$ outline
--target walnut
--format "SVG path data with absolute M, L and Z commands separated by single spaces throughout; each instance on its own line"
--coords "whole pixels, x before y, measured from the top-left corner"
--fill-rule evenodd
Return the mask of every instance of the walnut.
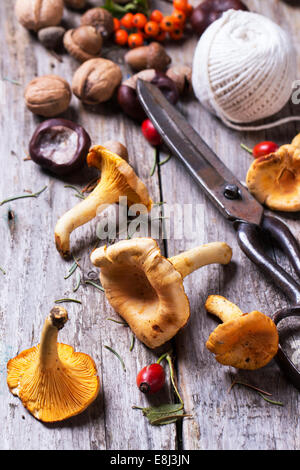
M 79 10 L 85 7 L 87 2 L 85 1 L 87 0 L 64 0 L 65 5 L 73 9 Z
M 82 15 L 81 20 L 81 25 L 90 25 L 95 27 L 99 33 L 101 33 L 103 37 L 108 37 L 113 33 L 114 29 L 114 25 L 113 16 L 106 10 L 102 8 L 97 7 L 88 10 Z
M 17 0 L 15 7 L 15 13 L 19 22 L 26 28 L 29 30 L 37 31 L 42 28 L 50 26 L 54 26 L 58 25 L 61 21 L 63 13 L 63 9 L 64 5 L 63 0 Z
M 46 76 L 41 76 L 34 79 L 28 84 L 25 90 L 25 101 L 28 108 L 32 113 L 47 117 L 53 117 L 58 115 L 65 111 L 68 107 L 71 99 L 72 93 L 69 84 L 62 78 L 56 75 L 44 75 Z
M 85 62 L 78 68 L 73 77 L 72 86 L 73 93 L 85 104 L 95 104 L 107 101 L 112 97 L 115 90 L 122 80 L 122 73 L 120 67 L 112 61 L 101 58 L 97 58 L 95 59 L 91 59 Z
M 64 45 L 66 49 L 73 57 L 81 62 L 97 57 L 99 57 L 101 51 L 102 45 L 102 38 L 101 34 L 97 32 L 93 26 L 81 26 L 77 28 L 67 31 L 64 36 Z

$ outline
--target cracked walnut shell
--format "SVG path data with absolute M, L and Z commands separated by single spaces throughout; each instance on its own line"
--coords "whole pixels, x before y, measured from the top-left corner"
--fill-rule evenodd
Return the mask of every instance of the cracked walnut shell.
M 97 32 L 93 26 L 84 25 L 77 28 L 69 30 L 65 33 L 63 42 L 66 49 L 74 58 L 81 62 L 97 57 L 99 57 L 101 51 L 102 45 L 102 38 L 101 34 Z
M 69 84 L 62 78 L 56 75 L 44 75 L 46 76 L 41 76 L 34 79 L 27 85 L 24 96 L 26 104 L 29 110 L 34 113 L 46 117 L 54 117 L 64 112 L 68 108 L 72 94 Z
M 50 26 L 57 26 L 61 21 L 63 14 L 64 3 L 63 0 L 17 0 L 15 7 L 15 13 L 18 20 L 20 24 L 24 27 L 29 30 L 37 31 L 42 28 Z
M 122 73 L 120 67 L 112 61 L 101 58 L 94 58 L 96 59 L 91 59 L 85 62 L 78 68 L 73 77 L 72 86 L 73 93 L 84 103 L 93 105 L 107 101 L 112 97 L 117 86 L 121 83 L 122 77 Z

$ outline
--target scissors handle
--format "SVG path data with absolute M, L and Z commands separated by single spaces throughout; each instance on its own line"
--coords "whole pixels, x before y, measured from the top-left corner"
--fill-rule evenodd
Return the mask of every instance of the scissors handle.
M 275 261 L 266 253 L 262 244 L 262 240 L 266 234 L 272 237 L 287 256 L 299 277 L 300 277 L 300 248 L 297 241 L 287 226 L 277 218 L 265 215 L 260 226 L 241 221 L 236 221 L 234 225 L 237 231 L 237 235 L 239 246 L 249 259 L 255 263 L 285 294 L 289 298 L 293 304 L 300 304 L 300 285 Z
M 287 377 L 293 384 L 297 388 L 300 390 L 300 372 L 294 364 L 285 353 L 280 345 L 275 359 Z M 289 317 L 300 317 L 300 306 L 296 306 L 289 308 L 283 309 L 275 313 L 273 319 L 276 326 L 282 320 Z

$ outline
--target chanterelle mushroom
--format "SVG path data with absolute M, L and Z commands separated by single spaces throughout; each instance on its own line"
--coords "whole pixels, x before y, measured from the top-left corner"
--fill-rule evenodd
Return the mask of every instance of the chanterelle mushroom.
M 275 152 L 263 157 L 254 160 L 248 171 L 246 182 L 249 190 L 256 198 L 260 202 L 264 204 L 273 210 L 293 212 L 300 210 L 300 133 L 293 140 L 291 145 L 283 145 Z
M 168 259 L 162 256 L 156 241 L 150 238 L 135 238 L 130 240 L 123 240 L 109 247 L 105 246 L 94 250 L 91 255 L 91 260 L 94 265 L 101 268 L 100 273 L 100 279 L 108 300 L 112 306 L 126 321 L 136 336 L 150 348 L 156 348 L 168 341 L 187 323 L 190 315 L 189 302 L 183 287 L 183 278 L 200 267 L 208 264 L 217 263 L 226 264 L 230 262 L 232 254 L 232 250 L 227 244 L 218 242 L 201 246 Z
M 55 235 L 56 247 L 63 257 L 68 257 L 70 254 L 70 235 L 73 230 L 93 219 L 100 210 L 105 208 L 105 204 L 112 204 L 118 202 L 120 197 L 127 197 L 128 206 L 136 203 L 144 205 L 147 211 L 151 211 L 152 201 L 149 196 L 147 189 L 143 182 L 139 179 L 130 165 L 121 157 L 98 145 L 90 149 L 87 159 L 88 165 L 98 168 L 101 172 L 101 177 L 95 189 L 91 192 L 87 198 L 78 204 L 62 216 L 58 221 L 55 228 Z
M 216 355 L 216 360 L 223 365 L 229 365 L 238 368 L 252 370 L 260 368 L 266 365 L 276 355 L 278 348 L 278 331 L 273 321 L 268 317 L 259 311 L 255 311 L 245 314 L 234 304 L 230 302 L 224 297 L 217 295 L 210 295 L 207 300 L 205 306 L 208 312 L 214 314 L 224 322 L 211 333 L 206 344 L 207 348 Z
M 22 352 L 7 363 L 7 381 L 10 391 L 21 399 L 23 404 L 34 417 L 45 422 L 54 422 L 63 420 L 82 412 L 94 401 L 98 394 L 99 388 L 99 379 L 94 361 L 87 354 L 75 352 L 71 346 L 57 343 L 58 332 L 64 325 L 68 318 L 66 310 L 60 307 L 54 307 L 46 319 L 41 337 L 41 341 L 39 345 Z

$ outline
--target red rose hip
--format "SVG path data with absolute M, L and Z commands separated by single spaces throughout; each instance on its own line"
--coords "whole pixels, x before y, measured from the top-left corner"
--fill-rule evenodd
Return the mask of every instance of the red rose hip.
M 165 373 L 164 369 L 161 365 L 157 363 L 152 364 L 145 367 L 138 373 L 136 381 L 137 385 L 141 392 L 146 394 L 150 394 L 158 392 L 164 386 L 165 382 Z
M 154 146 L 158 146 L 162 143 L 162 139 L 160 135 L 150 120 L 151 119 L 147 119 L 143 121 L 141 128 L 142 128 L 142 132 L 144 136 L 149 143 Z

